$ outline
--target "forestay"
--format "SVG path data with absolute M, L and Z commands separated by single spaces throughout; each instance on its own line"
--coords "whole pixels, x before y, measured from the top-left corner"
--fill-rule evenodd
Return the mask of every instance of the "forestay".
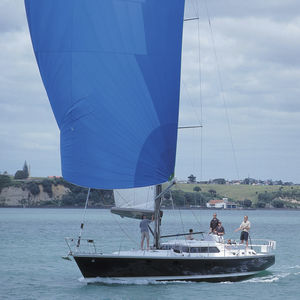
M 40 73 L 49 98 L 60 131 L 62 174 L 65 179 L 80 186 L 109 189 L 148 186 L 167 181 L 174 173 L 178 120 L 182 33 L 184 6 L 184 0 L 41 0 L 25 0 L 26 10 L 33 46 Z

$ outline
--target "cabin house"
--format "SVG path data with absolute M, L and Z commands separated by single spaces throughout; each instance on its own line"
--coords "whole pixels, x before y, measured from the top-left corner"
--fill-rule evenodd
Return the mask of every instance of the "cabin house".
M 225 203 L 224 200 L 212 199 L 214 200 L 211 200 L 206 204 L 207 208 L 213 208 L 217 209 L 217 208 L 221 209 L 224 208 Z
M 211 200 L 206 204 L 207 208 L 222 209 L 235 209 L 237 208 L 237 204 L 232 202 L 228 202 L 228 198 L 223 198 L 222 200 L 218 199 L 215 199 Z

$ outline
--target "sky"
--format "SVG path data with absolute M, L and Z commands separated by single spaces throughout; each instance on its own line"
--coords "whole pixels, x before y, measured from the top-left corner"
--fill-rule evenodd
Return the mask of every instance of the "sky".
M 179 125 L 202 125 L 202 128 L 179 130 L 177 147 L 176 174 L 177 179 L 185 179 L 192 173 L 200 180 L 223 178 L 230 180 L 249 177 L 263 180 L 270 179 L 300 183 L 300 2 L 296 0 L 241 1 L 237 0 L 186 0 L 186 18 L 199 16 L 199 20 L 185 22 L 183 35 L 182 76 Z M 0 0 L 0 173 L 7 171 L 10 175 L 23 168 L 25 159 L 30 166 L 31 176 L 46 176 L 61 175 L 59 143 L 59 131 L 41 80 L 33 52 L 26 19 L 23 0 Z

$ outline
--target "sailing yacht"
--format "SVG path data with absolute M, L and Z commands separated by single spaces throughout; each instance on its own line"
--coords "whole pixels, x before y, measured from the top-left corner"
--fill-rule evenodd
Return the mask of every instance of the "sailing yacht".
M 84 226 L 82 221 L 79 237 L 67 239 L 70 252 L 85 278 L 144 278 L 152 280 L 234 280 L 247 277 L 266 269 L 275 263 L 275 255 L 269 252 L 276 246 L 273 240 L 259 243 L 248 249 L 241 245 L 228 245 L 221 239 L 200 232 L 198 240 L 184 240 L 185 233 L 168 238 L 175 238 L 161 243 L 160 227 L 162 215 L 160 207 L 162 196 L 173 186 L 177 140 L 183 22 L 185 0 L 67 0 L 25 0 L 26 11 L 33 47 L 39 69 L 60 133 L 62 176 L 71 183 L 90 188 L 115 190 L 115 198 L 129 199 L 130 190 L 134 189 L 137 198 L 150 199 L 149 206 L 133 208 L 129 206 L 115 208 L 113 212 L 123 216 L 140 218 L 142 214 L 149 216 L 154 215 L 154 244 L 150 251 L 134 250 L 105 254 L 98 252 L 94 240 L 85 240 L 90 247 L 88 251 L 83 250 L 81 234 Z M 168 183 L 166 188 L 162 190 L 162 183 Z M 85 210 L 88 202 L 88 192 Z

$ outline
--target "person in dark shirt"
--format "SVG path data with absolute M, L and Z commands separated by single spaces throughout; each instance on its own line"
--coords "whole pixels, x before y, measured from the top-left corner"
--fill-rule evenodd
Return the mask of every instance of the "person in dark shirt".
M 223 236 L 225 233 L 224 227 L 223 227 L 221 222 L 219 221 L 217 226 L 215 230 L 214 229 L 214 233 L 218 235 L 219 236 Z
M 215 212 L 213 215 L 213 218 L 210 223 L 210 233 L 214 233 L 214 231 L 218 225 L 219 221 L 217 218 L 217 214 Z

